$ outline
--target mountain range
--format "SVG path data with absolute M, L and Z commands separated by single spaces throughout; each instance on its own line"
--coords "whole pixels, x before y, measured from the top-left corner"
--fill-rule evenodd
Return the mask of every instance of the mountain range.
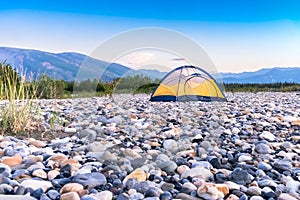
M 135 70 L 123 65 L 116 63 L 110 63 L 96 59 L 90 57 L 79 53 L 70 52 L 58 53 L 53 53 L 36 50 L 4 47 L 0 47 L 0 62 L 4 61 L 20 71 L 32 72 L 37 76 L 40 74 L 47 74 L 53 78 L 66 80 L 66 81 L 90 79 L 99 78 L 103 81 L 109 81 L 119 77 L 128 75 L 131 76 L 139 74 L 151 77 L 153 79 L 162 79 L 167 73 L 156 70 L 145 69 Z M 260 70 L 252 72 L 232 73 L 220 73 L 220 74 L 224 83 L 263 83 L 286 82 L 293 82 L 300 83 L 300 67 L 285 68 L 279 67 L 275 67 L 273 68 L 264 68 Z

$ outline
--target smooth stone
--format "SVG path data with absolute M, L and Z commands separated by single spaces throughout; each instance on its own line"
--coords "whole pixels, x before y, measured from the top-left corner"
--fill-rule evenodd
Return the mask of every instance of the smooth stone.
M 189 177 L 189 176 L 193 178 L 194 177 L 200 177 L 204 179 L 204 180 L 208 180 L 209 178 L 213 176 L 213 175 L 210 171 L 210 170 L 200 167 L 196 167 L 196 168 L 189 169 L 185 171 L 181 174 L 181 179 L 183 179 Z
M 11 147 L 8 147 L 4 149 L 4 156 L 12 157 L 13 156 L 18 152 Z
M 253 196 L 249 199 L 252 200 L 264 200 L 264 198 L 260 196 Z
M 144 198 L 144 200 L 160 200 L 159 197 L 146 197 L 148 198 Z
M 77 192 L 84 189 L 83 185 L 82 185 L 78 183 L 69 183 L 65 185 L 61 188 L 60 193 L 62 194 L 70 192 Z
M 29 180 L 25 180 L 21 182 L 21 186 L 25 187 L 26 188 L 32 188 L 33 190 L 37 190 L 38 188 L 42 188 L 45 193 L 51 186 L 52 188 L 52 183 L 48 181 L 37 180 L 31 179 L 27 179 Z
M 277 185 L 273 180 L 269 179 L 260 179 L 262 180 L 257 180 L 257 185 L 258 183 L 259 187 L 263 188 L 262 187 L 270 186 L 277 187 Z
M 231 194 L 225 199 L 228 200 L 239 200 L 241 199 L 237 196 L 233 194 Z
M 16 195 L 24 195 L 25 191 L 26 188 L 22 186 L 18 186 L 15 192 Z
M 10 183 L 10 179 L 7 177 L 1 174 L 0 175 L 0 184 L 5 184 L 3 183 L 8 184 Z
M 48 175 L 48 180 L 52 180 L 56 178 L 60 173 L 60 172 L 56 170 L 52 170 L 48 172 L 47 177 Z
M 238 162 L 244 162 L 253 160 L 252 156 L 250 155 L 241 155 L 240 157 L 239 155 Z
M 102 155 L 101 156 L 102 161 L 103 160 L 112 161 L 117 161 L 118 159 L 118 157 L 114 154 L 108 151 L 104 151 Z
M 276 136 L 270 132 L 268 131 L 264 131 L 258 136 L 262 139 L 264 139 L 270 142 L 272 142 L 276 140 Z
M 36 198 L 26 195 L 4 195 L 0 194 L 0 199 L 3 200 L 36 200 Z
M 159 154 L 156 158 L 157 161 L 170 161 L 169 155 L 168 157 L 166 154 Z
M 139 181 L 145 181 L 147 179 L 147 175 L 143 169 L 142 168 L 138 168 L 136 169 L 127 176 L 124 178 L 123 182 L 124 186 L 128 180 L 132 178 L 135 179 Z
M 178 147 L 178 145 L 176 141 L 172 139 L 168 139 L 164 141 L 163 144 L 164 149 L 168 150 L 169 151 L 173 152 L 177 151 Z
M 113 193 L 109 191 L 102 191 L 96 194 L 95 195 L 96 198 L 100 200 L 112 200 L 113 198 Z
M 271 152 L 270 148 L 267 144 L 261 143 L 257 144 L 255 147 L 255 151 L 260 154 L 269 154 Z
M 174 172 L 176 170 L 177 166 L 177 164 L 173 161 L 166 161 L 162 162 L 158 162 L 157 165 L 160 169 L 168 173 Z
M 196 161 L 198 162 L 194 162 L 192 165 L 192 168 L 201 167 L 205 168 L 210 170 L 212 167 L 211 163 L 210 163 L 207 161 Z
M 240 133 L 240 129 L 236 127 L 235 127 L 234 128 L 233 127 L 231 131 L 234 135 L 238 135 L 236 134 Z
M 173 198 L 172 194 L 170 192 L 166 191 L 164 191 L 160 196 L 160 200 L 172 200 Z
M 60 197 L 60 193 L 57 191 L 52 189 L 48 191 L 47 194 L 50 198 L 50 199 L 54 200 L 59 198 Z
M 246 193 L 252 196 L 260 196 L 262 191 L 261 188 L 254 186 L 252 186 L 248 188 L 247 189 Z
M 278 200 L 299 200 L 299 197 L 298 199 L 296 195 L 295 197 L 291 195 L 286 193 L 283 193 L 279 195 Z
M 189 200 L 202 200 L 202 199 L 197 197 L 191 196 L 187 194 L 183 193 L 180 193 L 176 195 L 176 199 Z
M 29 140 L 29 145 L 32 145 L 38 148 L 42 148 L 46 146 L 47 144 L 47 143 L 43 141 L 37 140 L 31 138 L 30 142 Z
M 91 152 L 104 152 L 106 150 L 106 146 L 101 142 L 95 141 L 88 145 L 87 150 Z
M 259 162 L 257 166 L 257 168 L 262 170 L 265 171 L 269 171 L 273 168 L 272 167 L 270 164 L 263 162 Z
M 32 196 L 36 198 L 36 199 L 40 199 L 41 196 L 44 192 L 42 188 L 38 188 L 38 189 L 34 191 L 31 195 Z
M 7 184 L 4 183 L 0 185 L 0 190 L 4 191 L 5 194 L 11 194 L 12 190 L 13 192 L 13 187 Z
M 146 197 L 159 197 L 160 196 L 160 192 L 158 188 L 154 187 L 151 187 L 147 189 L 144 195 Z
M 181 174 L 185 171 L 191 169 L 186 165 L 181 165 L 177 167 L 176 171 L 180 174 Z
M 107 182 L 106 177 L 101 173 L 96 172 L 92 172 L 92 173 L 83 174 L 75 175 L 72 179 L 73 182 L 78 183 L 90 189 L 100 185 L 105 185 Z
M 240 168 L 235 168 L 229 176 L 229 180 L 230 180 L 238 184 L 242 185 L 246 185 L 250 183 L 251 181 L 251 177 L 249 173 L 245 170 L 243 170 Z
M 0 174 L 5 175 L 3 176 L 9 177 L 11 174 L 12 170 L 8 165 L 0 163 Z
M 23 160 L 24 159 L 20 156 L 22 155 L 16 154 L 15 155 L 11 157 L 7 157 L 7 156 L 2 157 L 2 159 L 1 163 L 6 165 L 10 167 L 12 167 L 22 164 Z
M 52 200 L 45 194 L 43 194 L 41 195 L 39 200 Z
M 81 197 L 80 200 L 98 200 L 95 196 L 91 195 L 85 195 Z
M 281 146 L 286 149 L 292 149 L 294 145 L 287 141 L 286 141 L 282 143 Z
M 172 191 L 170 190 L 174 189 L 175 185 L 171 183 L 163 183 L 161 187 L 162 190 L 165 191 Z
M 127 148 L 126 148 L 124 152 L 124 155 L 125 157 L 128 156 L 134 159 L 138 159 L 143 157 L 137 152 L 131 149 Z
M 125 193 L 120 194 L 118 195 L 116 200 L 130 200 L 130 197 Z
M 292 192 L 296 193 L 298 192 L 300 187 L 300 183 L 299 181 L 289 180 L 286 182 L 286 187 L 289 192 L 294 193 Z
M 60 198 L 60 200 L 80 200 L 80 197 L 77 192 L 70 192 L 68 193 L 62 194 Z
M 33 171 L 39 169 L 44 169 L 45 167 L 43 163 L 41 162 L 37 162 L 26 169 L 29 171 Z
M 32 173 L 32 176 L 38 177 L 43 179 L 47 179 L 47 173 L 42 169 L 36 169 L 38 170 L 34 170 Z
M 186 188 L 191 191 L 196 191 L 197 189 L 197 188 L 193 183 L 189 182 L 185 182 L 182 186 L 184 188 Z
M 64 131 L 66 133 L 76 133 L 77 132 L 76 128 L 65 128 Z
M 277 160 L 273 165 L 273 166 L 275 169 L 279 169 L 285 171 L 291 171 L 293 166 L 291 162 L 287 160 Z

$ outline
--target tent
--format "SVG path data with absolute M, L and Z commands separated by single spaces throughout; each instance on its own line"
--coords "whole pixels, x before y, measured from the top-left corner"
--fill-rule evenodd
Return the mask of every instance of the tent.
M 220 86 L 211 75 L 202 69 L 194 66 L 182 66 L 175 69 L 170 72 L 163 78 L 158 86 L 154 90 L 151 96 L 150 101 L 226 101 L 226 98 L 221 87 Z

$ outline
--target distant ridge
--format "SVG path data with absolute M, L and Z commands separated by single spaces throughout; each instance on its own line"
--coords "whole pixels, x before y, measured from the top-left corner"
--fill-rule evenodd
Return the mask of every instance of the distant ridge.
M 300 67 L 294 67 L 286 68 L 280 67 L 277 67 L 273 68 L 264 68 L 260 70 L 253 72 L 231 73 L 221 73 L 222 79 L 224 83 L 268 83 L 285 82 L 289 82 L 300 83 Z
M 163 74 L 165 74 L 154 70 L 139 70 L 137 71 L 123 65 L 115 63 L 108 63 L 104 61 L 98 60 L 79 53 L 70 52 L 58 53 L 53 53 L 36 50 L 5 47 L 0 47 L 0 62 L 5 61 L 10 64 L 16 69 L 21 70 L 26 70 L 29 74 L 29 72 L 33 72 L 36 74 L 46 74 L 55 79 L 60 79 L 68 81 L 72 81 L 79 77 L 79 80 L 99 78 L 103 81 L 110 81 L 116 78 L 128 75 L 130 76 L 139 74 L 149 76 L 154 79 L 157 78 L 162 78 Z M 80 76 L 77 76 L 78 72 L 80 73 Z
M 155 70 L 143 69 L 135 70 L 123 65 L 115 63 L 107 63 L 107 62 L 89 57 L 83 54 L 73 52 L 53 53 L 36 50 L 5 47 L 0 47 L 0 62 L 5 61 L 17 69 L 26 69 L 27 73 L 32 72 L 36 74 L 46 74 L 53 78 L 69 81 L 75 80 L 79 71 L 81 76 L 79 80 L 99 78 L 103 81 L 110 81 L 116 78 L 128 75 L 130 76 L 139 74 L 151 77 L 153 79 L 161 79 L 168 73 Z M 300 67 L 282 68 L 284 67 L 277 67 L 273 68 L 266 68 L 253 72 L 231 73 L 221 73 L 222 81 L 225 83 L 264 83 L 287 82 L 291 82 L 300 83 Z

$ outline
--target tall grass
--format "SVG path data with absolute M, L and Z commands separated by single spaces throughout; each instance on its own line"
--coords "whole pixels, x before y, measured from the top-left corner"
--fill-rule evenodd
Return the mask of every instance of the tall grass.
M 2 134 L 13 133 L 17 133 L 24 132 L 28 133 L 33 130 L 37 127 L 38 123 L 35 117 L 35 112 L 37 111 L 37 107 L 34 104 L 34 100 L 36 99 L 34 89 L 25 79 L 25 73 L 18 73 L 18 71 L 12 69 L 11 65 L 4 63 L 0 63 L 0 98 L 2 99 L 1 103 L 0 124 L 0 130 Z

